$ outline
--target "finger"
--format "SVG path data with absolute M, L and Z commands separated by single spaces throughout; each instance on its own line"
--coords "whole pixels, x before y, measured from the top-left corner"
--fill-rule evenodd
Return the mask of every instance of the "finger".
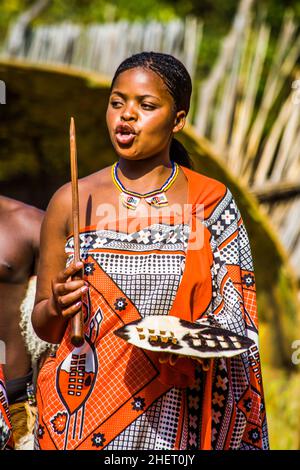
M 59 296 L 57 297 L 57 301 L 60 306 L 60 307 L 64 308 L 69 306 L 81 300 L 82 295 L 86 293 L 88 289 L 87 285 L 82 287 L 83 288 L 78 289 L 75 291 L 65 295 Z
M 86 281 L 80 280 L 76 280 L 78 281 L 69 281 L 65 283 L 59 284 L 57 284 L 55 288 L 55 293 L 56 291 L 57 295 L 61 295 L 61 296 L 72 292 L 85 286 L 87 287 L 87 288 L 86 290 L 88 290 L 88 287 L 85 282 Z
M 62 310 L 61 313 L 64 318 L 69 318 L 73 316 L 77 313 L 78 313 L 82 306 L 82 302 L 80 301 L 79 301 L 65 309 Z
M 203 371 L 208 371 L 210 368 L 211 364 L 211 360 L 204 360 L 202 366 Z
M 66 268 L 58 274 L 57 278 L 57 282 L 59 283 L 63 283 L 67 281 L 69 277 L 72 277 L 82 269 L 83 269 L 83 262 L 79 261 L 81 262 L 73 263 L 72 263 Z
M 165 363 L 169 363 L 172 366 L 174 366 L 179 358 L 178 354 L 168 353 L 161 353 L 160 357 L 159 358 L 159 362 L 163 364 Z
M 170 354 L 169 359 L 169 364 L 172 366 L 174 366 L 177 362 L 179 358 L 180 357 L 176 354 Z
M 203 364 L 203 360 L 195 357 L 192 358 L 202 366 Z
M 200 358 L 198 358 L 194 356 L 190 356 L 190 358 L 194 360 L 200 362 L 198 363 L 202 363 L 202 359 Z
M 203 371 L 208 371 L 210 367 L 210 360 L 197 358 L 196 357 L 194 358 L 201 366 Z
M 159 358 L 159 362 L 162 364 L 169 362 L 169 354 L 165 353 L 161 353 L 160 357 Z

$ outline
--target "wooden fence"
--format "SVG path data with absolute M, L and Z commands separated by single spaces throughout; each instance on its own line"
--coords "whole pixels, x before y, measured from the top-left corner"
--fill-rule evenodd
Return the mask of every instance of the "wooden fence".
M 300 52 L 300 38 L 297 26 L 289 10 L 283 19 L 281 31 L 274 47 L 270 40 L 270 27 L 263 18 L 257 18 L 253 13 L 254 0 L 241 0 L 230 31 L 222 42 L 219 54 L 210 73 L 193 92 L 193 111 L 188 122 L 193 125 L 198 135 L 209 139 L 218 157 L 234 176 L 240 179 L 256 195 L 272 222 L 290 256 L 292 264 L 300 278 L 300 88 L 300 77 L 296 65 Z M 152 50 L 170 53 L 182 60 L 194 79 L 196 75 L 196 64 L 201 58 L 202 22 L 192 17 L 163 24 L 155 21 L 130 23 L 126 21 L 84 26 L 67 23 L 33 28 L 27 39 L 20 40 L 18 22 L 12 26 L 2 52 L 2 57 L 26 58 L 29 62 L 60 63 L 83 69 L 95 70 L 109 77 L 124 58 L 141 50 Z

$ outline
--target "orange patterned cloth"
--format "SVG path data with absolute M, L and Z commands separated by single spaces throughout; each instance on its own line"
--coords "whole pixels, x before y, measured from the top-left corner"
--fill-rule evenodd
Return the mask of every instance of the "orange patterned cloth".
M 12 429 L 10 417 L 9 408 L 6 391 L 3 370 L 0 364 L 0 450 L 7 448 L 13 448 Z
M 86 227 L 81 230 L 81 256 L 85 263 L 85 279 L 89 286 L 89 291 L 84 300 L 85 344 L 77 349 L 70 344 L 70 332 L 68 327 L 56 354 L 48 358 L 39 374 L 37 395 L 39 420 L 36 432 L 36 449 L 91 449 L 95 450 L 136 449 L 268 449 L 268 438 L 258 346 L 258 331 L 254 273 L 248 237 L 240 213 L 230 192 L 222 183 L 182 167 L 188 180 L 188 201 L 192 206 L 192 216 L 188 224 L 156 224 L 132 233 L 127 233 Z M 114 335 L 114 331 L 125 324 L 151 314 L 172 315 L 194 322 L 204 316 L 215 315 L 222 326 L 237 333 L 251 337 L 256 343 L 248 352 L 230 359 L 216 359 L 208 372 L 204 372 L 192 359 L 181 359 L 173 366 L 158 363 L 158 354 L 138 349 Z M 69 237 L 65 249 L 71 258 L 73 250 L 73 238 Z M 200 243 L 195 247 L 192 235 L 201 229 Z M 199 207 L 203 208 L 203 217 L 199 219 Z

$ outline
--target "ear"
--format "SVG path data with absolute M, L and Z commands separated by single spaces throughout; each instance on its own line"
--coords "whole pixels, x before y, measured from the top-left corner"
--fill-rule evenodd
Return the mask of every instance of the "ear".
M 186 112 L 183 110 L 177 112 L 175 117 L 174 122 L 173 133 L 176 133 L 183 129 L 184 126 L 186 121 Z

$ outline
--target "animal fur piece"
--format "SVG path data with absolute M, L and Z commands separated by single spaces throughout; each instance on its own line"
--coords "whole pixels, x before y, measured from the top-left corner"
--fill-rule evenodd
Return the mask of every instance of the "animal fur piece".
M 229 357 L 235 356 L 244 352 L 255 343 L 247 337 L 239 335 L 221 327 L 215 320 L 207 319 L 199 320 L 196 324 L 171 316 L 157 315 L 153 315 L 128 324 L 119 329 L 114 332 L 117 336 L 136 346 L 150 351 L 175 353 L 179 355 L 200 358 Z
M 23 336 L 26 347 L 31 357 L 32 364 L 34 365 L 46 351 L 51 352 L 55 352 L 58 346 L 45 342 L 38 337 L 34 331 L 31 321 L 31 316 L 34 305 L 34 302 L 36 290 L 36 276 L 32 276 L 29 280 L 27 290 L 24 298 L 21 304 L 20 309 L 21 316 L 20 323 L 20 327 L 22 336 Z

